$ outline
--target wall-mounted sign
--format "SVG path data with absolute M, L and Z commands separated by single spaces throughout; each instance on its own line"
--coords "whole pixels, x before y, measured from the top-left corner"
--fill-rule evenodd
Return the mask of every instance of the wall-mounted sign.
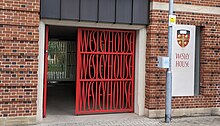
M 172 50 L 172 65 L 171 63 L 172 69 L 172 95 L 175 96 L 193 96 L 194 94 L 194 77 L 195 57 L 195 26 L 187 25 L 174 25 L 173 27 L 173 31 Z
M 176 16 L 174 15 L 169 15 L 169 26 L 172 26 L 176 24 Z

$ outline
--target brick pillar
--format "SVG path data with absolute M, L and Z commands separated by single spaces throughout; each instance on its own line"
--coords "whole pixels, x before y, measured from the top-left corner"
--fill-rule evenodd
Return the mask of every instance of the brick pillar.
M 0 118 L 7 117 L 36 116 L 36 111 L 37 106 L 36 102 L 37 98 L 37 86 L 38 56 L 38 44 L 39 34 L 38 30 L 39 22 L 40 0 L 0 0 Z

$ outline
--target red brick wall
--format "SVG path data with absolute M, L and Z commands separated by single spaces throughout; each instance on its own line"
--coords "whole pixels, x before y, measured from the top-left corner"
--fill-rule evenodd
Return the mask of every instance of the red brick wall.
M 201 79 L 200 87 L 201 91 L 199 96 L 183 97 L 173 97 L 172 104 L 174 108 L 197 108 L 216 107 L 220 107 L 220 45 L 220 15 L 203 14 L 191 13 L 179 12 L 174 13 L 177 17 L 177 24 L 186 24 L 199 26 L 203 26 L 202 30 L 201 47 L 201 56 L 200 63 L 201 67 L 200 71 Z M 152 109 L 165 109 L 165 94 L 166 72 L 164 69 L 160 69 L 156 67 L 156 56 L 167 56 L 167 46 L 168 38 L 167 40 L 168 28 L 167 24 L 168 20 L 168 11 L 152 10 L 150 13 L 150 24 L 147 28 L 147 40 L 146 63 L 146 101 L 145 108 Z
M 193 5 L 208 6 L 216 7 L 220 7 L 220 1 L 218 0 L 174 0 L 174 3 L 179 4 L 184 4 Z M 167 2 L 168 4 L 169 0 L 152 0 L 150 1 L 157 2 Z
M 0 0 L 0 117 L 19 116 L 27 116 L 36 115 L 36 107 L 37 93 L 37 85 L 38 55 L 38 43 L 39 33 L 38 28 L 39 22 L 40 0 Z

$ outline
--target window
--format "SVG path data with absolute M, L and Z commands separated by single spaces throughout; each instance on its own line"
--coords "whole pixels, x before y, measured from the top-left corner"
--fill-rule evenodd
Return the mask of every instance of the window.
M 196 39 L 195 43 L 196 41 L 195 46 L 195 77 L 194 82 L 195 80 L 194 87 L 194 93 L 195 95 L 199 95 L 200 93 L 200 54 L 201 38 L 201 32 L 203 27 L 199 26 L 196 26 Z

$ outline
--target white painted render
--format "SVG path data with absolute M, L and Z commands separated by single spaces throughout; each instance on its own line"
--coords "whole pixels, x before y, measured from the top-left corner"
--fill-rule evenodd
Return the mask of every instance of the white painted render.
M 137 31 L 136 39 L 135 54 L 135 102 L 135 107 L 134 109 L 135 113 L 139 114 L 140 115 L 144 115 L 145 113 L 144 114 L 145 102 L 145 72 L 146 52 L 146 30 L 147 29 L 143 28 Z
M 39 27 L 39 53 L 38 60 L 39 58 L 38 67 L 38 83 L 37 90 L 38 88 L 37 93 L 37 119 L 35 120 L 39 121 L 42 121 L 43 109 L 43 86 L 44 70 L 44 53 L 45 37 L 45 23 L 41 21 Z

